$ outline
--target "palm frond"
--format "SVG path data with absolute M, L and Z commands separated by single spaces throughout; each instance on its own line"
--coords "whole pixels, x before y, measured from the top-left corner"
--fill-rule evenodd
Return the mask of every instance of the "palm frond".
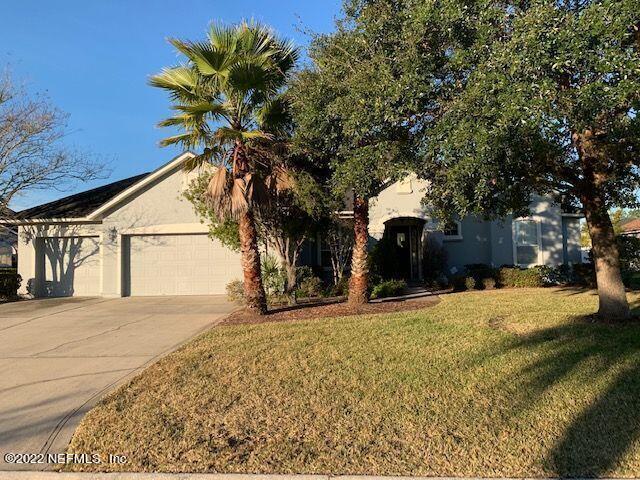
M 295 186 L 295 180 L 290 170 L 281 165 L 273 166 L 272 172 L 265 178 L 265 184 L 270 191 L 273 191 L 279 194 L 286 191 L 292 191 Z
M 233 218 L 238 218 L 249 209 L 249 204 L 247 200 L 246 191 L 247 184 L 245 178 L 234 178 L 230 194 L 230 213 Z
M 182 112 L 186 115 L 188 115 L 201 122 L 206 120 L 217 121 L 222 117 L 228 120 L 232 114 L 229 110 L 227 105 L 220 103 L 201 102 L 196 104 L 188 105 L 176 105 L 171 108 Z
M 184 98 L 191 102 L 198 99 L 197 91 L 198 78 L 197 73 L 187 66 L 177 66 L 179 67 L 165 68 L 159 74 L 151 76 L 148 83 L 152 86 L 164 89 L 169 91 L 172 99 L 177 100 Z
M 176 39 L 170 39 L 169 41 L 176 49 L 182 53 L 195 65 L 197 69 L 202 75 L 209 76 L 225 73 L 230 61 L 233 57 L 224 52 L 217 49 L 209 43 L 203 42 L 189 42 Z
M 245 195 L 248 201 L 251 206 L 258 209 L 267 208 L 272 204 L 273 195 L 271 195 L 265 182 L 265 180 L 261 175 L 257 174 L 249 174 L 245 176 L 246 188 Z
M 229 69 L 228 83 L 231 88 L 244 93 L 252 90 L 265 91 L 269 90 L 271 86 L 271 76 L 269 70 L 259 63 L 249 59 L 243 58 L 232 65 Z
M 273 135 L 269 133 L 259 130 L 253 130 L 251 131 L 242 131 L 241 136 L 242 140 L 246 141 L 257 140 L 273 140 Z
M 239 25 L 237 34 L 239 42 L 243 51 L 250 55 L 260 56 L 265 55 L 270 55 L 272 52 L 272 48 L 275 38 L 271 29 L 264 25 L 261 25 L 255 22 L 248 22 L 245 20 Z
M 238 39 L 237 36 L 237 27 L 230 26 L 217 22 L 210 23 L 208 34 L 208 38 L 209 42 L 217 51 L 224 52 L 228 55 L 232 54 L 236 51 Z
M 257 123 L 261 130 L 268 131 L 274 133 L 282 133 L 288 131 L 291 126 L 292 121 L 288 106 L 289 106 L 285 96 L 279 95 L 278 96 L 267 99 L 256 109 L 255 114 Z
M 165 147 L 167 146 L 179 144 L 187 148 L 195 147 L 201 143 L 201 140 L 192 132 L 187 132 L 162 139 L 160 142 L 160 146 Z
M 212 146 L 204 149 L 203 153 L 195 156 L 187 160 L 183 165 L 183 169 L 186 171 L 192 171 L 205 165 L 215 165 L 213 164 L 221 165 L 224 161 L 225 152 L 220 146 Z M 224 168 L 223 166 L 218 168 Z
M 206 192 L 206 198 L 207 202 L 217 217 L 221 219 L 224 219 L 229 216 L 231 204 L 230 198 L 231 194 L 231 181 L 229 173 L 224 167 L 219 167 L 211 177 Z

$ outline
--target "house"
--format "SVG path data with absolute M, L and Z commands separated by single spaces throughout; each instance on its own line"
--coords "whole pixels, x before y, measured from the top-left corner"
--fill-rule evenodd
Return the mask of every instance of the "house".
M 447 274 L 452 275 L 463 272 L 467 264 L 484 264 L 493 266 L 514 265 L 525 267 L 540 265 L 552 266 L 582 263 L 582 256 L 580 240 L 580 221 L 582 214 L 566 211 L 550 198 L 536 197 L 531 204 L 531 216 L 524 218 L 513 218 L 509 216 L 492 221 L 471 217 L 453 221 L 442 227 L 429 209 L 422 202 L 428 186 L 427 182 L 412 175 L 401 181 L 389 185 L 375 198 L 370 200 L 369 217 L 370 247 L 385 238 L 391 240 L 395 246 L 394 250 L 397 275 L 410 282 L 419 282 L 424 279 L 423 264 L 424 247 L 427 243 L 444 251 Z M 328 247 L 322 238 L 318 238 L 308 250 L 302 254 L 304 262 L 325 270 L 331 268 Z M 341 213 L 348 217 L 352 212 L 346 211 Z
M 14 226 L 8 226 L 0 225 L 0 268 L 15 267 L 17 262 L 17 228 Z M 12 218 L 16 213 L 6 207 L 2 215 L 3 218 Z
M 635 219 L 629 221 L 622 225 L 620 235 L 629 236 L 640 238 L 640 219 Z
M 129 178 L 20 212 L 3 222 L 18 227 L 18 269 L 23 278 L 22 293 L 44 296 L 96 295 L 101 296 L 188 295 L 223 294 L 228 282 L 241 277 L 240 255 L 207 236 L 207 226 L 201 223 L 192 206 L 182 195 L 197 173 L 184 171 L 183 164 L 194 155 L 186 152 L 153 172 Z M 470 263 L 534 265 L 539 264 L 555 265 L 580 261 L 579 216 L 565 213 L 549 200 L 540 199 L 534 202 L 532 217 L 525 219 L 508 218 L 491 222 L 470 218 L 455 222 L 441 232 L 421 203 L 426 184 L 413 176 L 387 187 L 370 205 L 370 232 L 373 242 L 389 234 L 402 246 L 398 260 L 407 279 L 418 280 L 421 276 L 421 244 L 427 237 L 440 241 L 447 252 L 452 273 Z M 317 241 L 315 258 L 322 260 L 323 242 Z

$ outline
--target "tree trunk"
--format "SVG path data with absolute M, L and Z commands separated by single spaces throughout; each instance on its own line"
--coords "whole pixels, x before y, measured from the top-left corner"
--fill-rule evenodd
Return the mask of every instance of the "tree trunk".
M 612 321 L 629 319 L 630 311 L 620 270 L 619 253 L 617 247 L 614 229 L 608 211 L 603 189 L 607 179 L 606 167 L 607 160 L 592 130 L 588 129 L 581 132 L 573 132 L 572 139 L 582 166 L 584 179 L 581 188 L 581 197 L 592 246 L 592 255 L 594 259 L 599 300 L 598 316 L 603 320 Z
M 592 245 L 592 253 L 595 264 L 596 277 L 599 299 L 599 307 L 598 314 L 603 320 L 612 321 L 629 319 L 630 313 L 625 290 L 620 271 L 619 254 L 616 243 L 614 229 L 607 210 L 599 196 L 583 197 L 583 205 Z
M 352 253 L 351 276 L 350 280 L 348 302 L 354 305 L 358 305 L 367 303 L 368 299 L 368 200 L 357 196 L 354 199 L 354 244 Z
M 260 315 L 265 314 L 267 310 L 266 294 L 262 283 L 260 257 L 257 240 L 257 234 L 253 212 L 249 211 L 241 215 L 239 221 L 239 234 L 241 246 L 242 264 L 244 280 L 244 293 L 247 308 L 251 311 Z
M 285 271 L 286 275 L 286 281 L 285 292 L 289 299 L 290 304 L 295 304 L 296 302 L 295 289 L 296 291 L 296 279 L 297 281 L 296 268 L 295 263 L 286 262 L 284 266 Z

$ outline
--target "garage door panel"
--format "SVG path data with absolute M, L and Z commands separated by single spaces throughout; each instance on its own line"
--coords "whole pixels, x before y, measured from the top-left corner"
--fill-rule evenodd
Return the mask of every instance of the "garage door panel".
M 61 237 L 59 238 L 44 238 L 41 243 L 44 279 L 40 284 L 40 296 L 93 296 L 100 295 L 101 277 L 101 268 L 99 256 L 99 237 Z
M 158 295 L 204 295 L 225 293 L 225 287 L 228 282 L 241 277 L 240 256 L 222 245 L 217 240 L 213 240 L 204 234 L 190 234 L 188 235 L 178 235 L 130 236 L 129 241 L 129 294 L 133 296 Z

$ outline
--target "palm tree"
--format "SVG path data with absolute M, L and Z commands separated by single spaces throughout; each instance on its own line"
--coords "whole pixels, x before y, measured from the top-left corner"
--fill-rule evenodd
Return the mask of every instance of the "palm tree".
M 281 93 L 296 63 L 299 53 L 290 43 L 275 36 L 269 28 L 256 23 L 243 22 L 233 26 L 212 23 L 206 41 L 194 42 L 171 39 L 170 43 L 187 58 L 185 63 L 164 70 L 150 79 L 150 85 L 168 90 L 176 115 L 159 123 L 164 127 L 179 127 L 183 132 L 162 140 L 162 146 L 178 144 L 187 149 L 203 150 L 186 167 L 191 169 L 208 162 L 217 167 L 208 188 L 207 197 L 210 206 L 220 219 L 231 218 L 238 220 L 241 248 L 245 298 L 248 308 L 259 314 L 266 313 L 266 297 L 262 282 L 255 219 L 256 208 L 268 200 L 269 190 L 281 188 L 286 181 L 286 171 L 273 161 L 273 156 L 264 155 L 266 145 L 275 140 L 286 113 Z

